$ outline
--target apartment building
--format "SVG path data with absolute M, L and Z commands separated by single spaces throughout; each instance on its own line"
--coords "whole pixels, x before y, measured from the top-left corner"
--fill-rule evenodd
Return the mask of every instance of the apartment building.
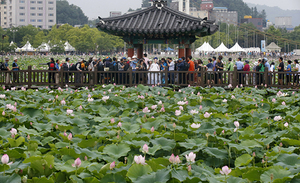
M 2 28 L 16 27 L 21 26 L 26 26 L 30 24 L 38 28 L 45 29 L 51 29 L 56 23 L 56 0 L 6 0 L 6 16 L 7 22 L 6 27 L 4 24 Z M 2 8 L 1 10 L 1 16 L 2 14 Z M 1 25 L 2 26 L 2 22 Z
M 5 3 L 1 3 L 0 6 L 0 25 L 2 28 L 7 26 L 8 25 L 7 22 L 7 7 Z

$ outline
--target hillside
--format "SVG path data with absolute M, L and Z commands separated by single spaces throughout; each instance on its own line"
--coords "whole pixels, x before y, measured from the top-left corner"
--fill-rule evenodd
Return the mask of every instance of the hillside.
M 276 17 L 285 16 L 292 16 L 292 23 L 294 27 L 299 26 L 300 24 L 300 18 L 299 20 L 300 14 L 300 10 L 284 10 L 276 6 L 277 7 L 272 7 L 264 5 L 258 5 L 250 3 L 247 3 L 249 7 L 257 7 L 258 11 L 263 11 L 261 10 L 265 9 L 267 15 L 267 19 L 274 23 L 275 23 L 275 19 Z

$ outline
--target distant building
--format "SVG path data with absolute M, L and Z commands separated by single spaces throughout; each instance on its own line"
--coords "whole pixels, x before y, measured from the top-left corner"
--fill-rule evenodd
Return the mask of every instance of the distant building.
M 254 24 L 254 25 L 258 30 L 262 31 L 263 29 L 263 19 L 261 18 L 252 18 L 245 16 L 244 19 L 241 20 L 241 23 L 248 23 L 246 24 L 250 23 Z
M 51 29 L 56 23 L 56 0 L 6 0 L 6 4 L 1 5 L 1 19 L 4 18 L 3 24 L 1 23 L 2 28 L 6 28 L 22 26 L 26 26 L 30 24 L 38 28 L 45 29 Z
M 204 10 L 208 11 L 213 9 L 214 7 L 213 0 L 202 0 L 202 2 L 200 6 L 200 10 L 204 11 L 202 10 Z
M 293 28 L 292 23 L 292 17 L 276 17 L 275 20 L 275 27 L 278 28 Z
M 123 14 L 119 11 L 111 11 L 110 13 L 110 17 L 122 16 L 121 15 Z
M 8 24 L 7 23 L 7 15 L 6 17 L 7 13 L 7 5 L 5 3 L 1 3 L 0 6 L 0 17 L 1 15 L 0 20 L 0 24 L 2 28 L 6 28 Z
M 208 10 L 200 10 L 200 11 L 195 8 L 191 8 L 190 11 L 190 15 L 195 17 L 198 18 L 202 18 L 202 19 L 206 17 L 209 19 L 211 18 L 209 16 L 210 14 Z
M 214 7 L 212 11 L 210 12 L 209 19 L 211 20 L 215 20 L 216 23 L 220 22 L 223 23 L 231 24 L 236 25 L 238 24 L 238 15 L 237 11 L 227 11 L 229 10 L 225 7 Z

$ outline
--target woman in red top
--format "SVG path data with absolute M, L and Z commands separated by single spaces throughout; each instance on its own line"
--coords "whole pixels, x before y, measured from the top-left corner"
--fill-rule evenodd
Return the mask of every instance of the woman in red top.
M 249 61 L 247 60 L 244 62 L 246 63 L 243 69 L 243 71 L 250 71 Z M 244 76 L 246 85 L 248 85 L 248 80 L 249 76 L 248 78 L 249 73 L 248 73 L 244 74 Z

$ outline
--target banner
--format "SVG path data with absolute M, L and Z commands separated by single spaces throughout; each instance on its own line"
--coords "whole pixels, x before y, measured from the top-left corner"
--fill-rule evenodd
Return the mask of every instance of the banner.
M 261 40 L 261 52 L 265 52 L 266 46 L 266 41 L 265 40 Z

